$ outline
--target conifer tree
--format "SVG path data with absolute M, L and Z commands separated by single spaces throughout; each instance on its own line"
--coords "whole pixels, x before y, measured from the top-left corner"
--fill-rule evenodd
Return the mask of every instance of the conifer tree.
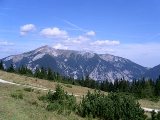
M 39 68 L 36 68 L 34 75 L 34 77 L 40 78 L 40 72 Z
M 1 59 L 0 66 L 0 70 L 4 70 L 3 61 Z
M 8 67 L 7 72 L 15 72 L 15 70 L 13 64 L 11 64 L 9 68 Z
M 155 94 L 156 96 L 160 96 L 160 79 L 157 79 L 156 81 L 155 90 Z
M 47 73 L 44 67 L 41 67 L 40 72 L 39 78 L 41 79 L 45 79 L 47 77 Z
M 143 87 L 141 94 L 143 98 L 149 98 L 153 97 L 154 92 L 153 94 L 154 91 L 149 81 L 148 80 L 144 82 Z
M 54 77 L 51 69 L 49 68 L 48 67 L 47 75 L 47 79 L 50 80 L 54 80 Z

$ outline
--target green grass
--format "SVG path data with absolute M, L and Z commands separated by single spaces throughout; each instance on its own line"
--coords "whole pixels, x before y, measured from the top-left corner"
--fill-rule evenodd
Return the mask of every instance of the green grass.
M 16 99 L 23 99 L 23 95 L 24 97 L 22 90 L 17 90 L 11 93 L 11 97 L 15 98 Z
M 47 94 L 42 91 L 39 91 L 35 90 L 30 92 L 23 90 L 25 89 L 19 86 L 15 86 L 6 84 L 1 84 L 0 82 L 0 120 L 85 120 L 85 119 L 80 117 L 73 113 L 72 113 L 69 115 L 58 114 L 57 112 L 52 112 L 48 111 L 45 109 L 46 105 L 46 103 L 42 103 L 44 102 L 38 100 L 38 96 L 45 94 Z M 22 94 L 23 94 L 23 99 L 17 99 L 17 97 L 13 97 L 12 95 L 16 96 L 18 95 L 19 97 L 19 93 Z

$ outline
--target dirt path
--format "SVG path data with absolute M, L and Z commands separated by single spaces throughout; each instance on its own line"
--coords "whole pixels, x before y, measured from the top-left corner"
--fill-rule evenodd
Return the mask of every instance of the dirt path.
M 0 79 L 0 83 L 9 84 L 20 86 L 25 87 L 29 87 L 35 89 L 46 91 L 50 91 L 48 90 L 55 92 L 54 90 L 49 89 L 45 88 L 37 87 L 30 85 L 24 85 L 11 82 L 4 80 Z M 81 96 L 79 95 L 74 95 L 75 96 Z M 69 93 L 69 95 L 72 95 L 72 94 Z
M 42 88 L 29 85 L 24 85 L 11 82 L 4 80 L 0 79 L 0 83 L 10 84 L 20 86 L 26 87 L 30 87 L 36 89 L 47 91 L 50 89 L 48 89 Z

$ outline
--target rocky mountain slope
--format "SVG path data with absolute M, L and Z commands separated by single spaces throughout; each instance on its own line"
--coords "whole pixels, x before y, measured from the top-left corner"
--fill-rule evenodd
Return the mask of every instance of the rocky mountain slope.
M 17 55 L 13 55 L 2 59 L 6 68 L 10 66 L 12 62 L 16 68 L 21 66 L 22 65 L 26 65 L 26 66 L 34 71 L 37 67 L 42 67 L 42 66 L 46 68 L 50 67 L 53 70 L 58 72 L 63 75 L 68 76 L 76 78 L 75 79 L 84 77 L 88 75 L 89 75 L 89 77 L 95 80 L 104 80 L 109 79 L 107 80 L 113 81 L 117 78 L 124 78 L 127 80 L 132 80 L 132 79 L 141 77 L 147 70 L 146 68 L 135 63 L 127 59 L 120 57 L 115 56 L 108 54 L 99 54 L 88 52 L 77 51 L 69 50 L 65 50 L 55 49 L 46 45 L 35 50 L 21 54 Z
M 144 75 L 144 77 L 149 78 L 151 78 L 155 80 L 155 79 L 159 78 L 160 74 L 160 65 L 158 65 L 148 70 Z

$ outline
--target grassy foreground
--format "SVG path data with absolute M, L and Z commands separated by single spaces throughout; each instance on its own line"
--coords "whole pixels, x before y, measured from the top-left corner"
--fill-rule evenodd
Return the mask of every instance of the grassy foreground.
M 80 95 L 76 98 L 78 98 L 78 100 L 89 91 L 93 92 L 94 90 L 89 88 L 80 86 L 64 84 L 63 83 L 59 83 L 51 81 L 39 79 L 38 78 L 28 77 L 25 76 L 12 73 L 5 72 L 0 70 L 0 79 L 2 79 L 13 82 L 26 85 L 30 85 L 38 87 L 50 89 L 55 90 L 55 86 L 58 84 L 61 84 L 63 86 L 64 90 L 68 92 L 69 93 L 73 93 L 75 95 Z M 160 109 L 160 101 L 156 102 L 150 101 L 146 99 L 143 99 L 139 100 L 139 102 L 143 108 L 144 107 L 155 109 Z M 107 94 L 106 92 L 105 94 Z
M 52 112 L 45 110 L 46 104 L 41 101 L 38 100 L 38 96 L 40 96 L 47 93 L 45 92 L 47 91 L 38 90 L 34 89 L 36 90 L 29 92 L 24 89 L 24 87 L 0 83 L 0 120 L 49 120 L 85 120 L 85 119 L 80 117 L 73 113 L 69 115 L 61 114 L 56 113 L 58 112 Z M 46 88 L 54 90 L 56 85 L 59 83 L 49 81 L 47 80 L 38 79 L 15 74 L 13 73 L 9 73 L 2 71 L 0 71 L 0 79 L 2 79 L 13 82 L 25 85 L 30 85 L 39 87 L 44 88 Z M 88 90 L 93 91 L 95 90 L 84 87 L 71 85 L 60 83 L 63 87 L 66 92 L 78 95 L 79 95 L 77 101 L 81 100 L 81 96 L 85 95 L 86 94 Z M 151 108 L 160 109 L 160 101 L 156 102 L 154 102 L 147 100 L 141 99 L 143 100 L 139 100 L 139 102 L 143 108 L 144 107 Z M 12 96 L 11 95 L 18 91 L 23 94 L 23 99 L 16 99 Z
M 31 92 L 26 91 L 25 89 L 19 86 L 17 86 L 5 84 L 0 83 L 0 120 L 85 120 L 85 119 L 78 116 L 73 113 L 71 113 L 70 115 L 60 114 L 56 113 L 58 112 L 51 112 L 46 110 L 45 107 L 46 104 L 41 101 L 38 100 L 38 96 L 40 96 L 44 94 L 44 92 L 43 91 L 35 90 Z M 17 99 L 11 96 L 12 95 L 19 92 L 23 95 L 23 98 L 21 99 Z

